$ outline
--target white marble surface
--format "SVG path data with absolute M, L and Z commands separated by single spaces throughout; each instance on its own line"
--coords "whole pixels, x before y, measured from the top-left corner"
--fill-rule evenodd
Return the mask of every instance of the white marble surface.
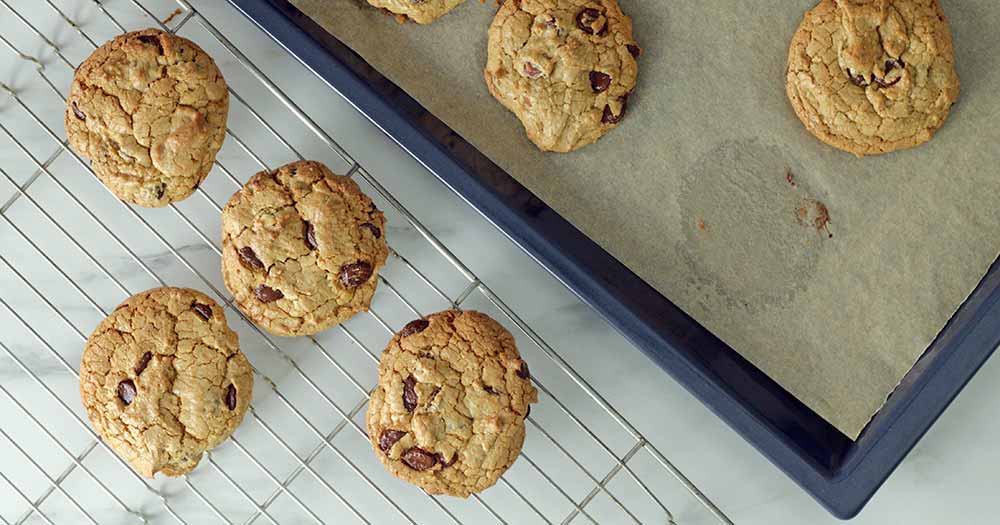
M 34 501 L 80 456 L 85 469 L 76 467 L 25 522 L 81 523 L 84 519 L 74 501 L 101 523 L 135 522 L 110 495 L 156 522 L 175 522 L 156 496 L 91 438 L 73 378 L 83 339 L 107 311 L 127 295 L 164 282 L 198 288 L 228 300 L 218 268 L 218 205 L 237 187 L 218 167 L 198 194 L 170 210 L 131 210 L 112 198 L 72 155 L 63 151 L 0 218 L 0 431 L 0 473 Z M 221 0 L 201 0 L 194 5 L 227 36 L 533 328 L 648 439 L 739 524 L 822 524 L 836 521 L 542 269 L 376 129 Z M 244 522 L 277 488 L 267 472 L 283 481 L 300 463 L 272 437 L 271 431 L 303 460 L 317 449 L 320 455 L 266 509 L 280 523 L 310 522 L 297 500 L 326 522 L 361 523 L 325 486 L 332 487 L 372 524 L 404 522 L 366 481 L 366 476 L 419 523 L 445 523 L 447 518 L 431 499 L 384 474 L 361 435 L 362 416 L 323 446 L 323 440 L 361 400 L 376 376 L 372 356 L 338 329 L 312 340 L 264 338 L 230 310 L 230 321 L 255 367 L 276 383 L 279 396 L 258 380 L 254 415 L 186 480 L 155 480 L 149 485 L 165 496 L 170 508 L 190 524 L 224 521 L 197 495 L 201 493 L 228 521 Z M 995 358 L 985 367 L 855 521 L 864 524 L 927 523 L 997 524 L 992 497 L 1000 480 L 997 405 L 1000 394 L 1000 365 Z M 233 88 L 304 155 L 343 171 L 350 165 L 304 127 L 192 18 L 180 30 L 214 55 Z M 37 0 L 0 1 L 0 33 L 22 52 L 42 58 L 45 74 L 63 94 L 72 71 L 4 7 L 10 5 L 51 38 L 75 66 L 93 47 Z M 522 333 L 516 335 L 537 379 L 616 453 L 625 454 L 636 441 Z M 520 491 L 549 521 L 560 522 L 573 506 L 523 458 L 500 485 L 486 492 L 482 500 L 510 523 L 539 523 L 543 520 L 512 489 Z M 451 298 L 458 296 L 469 282 L 384 200 L 377 199 L 390 218 L 389 243 Z M 62 102 L 27 62 L 0 45 L 0 78 L 62 140 Z M 552 396 L 543 395 L 532 417 L 598 479 L 614 466 L 613 460 L 561 411 Z M 682 525 L 714 523 L 713 518 L 644 450 L 627 463 Z M 532 426 L 524 452 L 577 501 L 592 490 L 595 482 Z M 42 163 L 57 150 L 57 143 L 9 96 L 0 93 L 0 123 Z M 232 101 L 231 128 L 269 167 L 295 159 L 237 100 Z M 0 207 L 37 171 L 30 158 L 0 132 Z M 441 309 L 448 304 L 395 257 L 387 267 L 386 277 L 421 313 Z M 621 472 L 607 486 L 643 523 L 667 523 L 667 513 Z M 118 32 L 89 1 L 53 0 L 98 43 Z M 375 317 L 363 315 L 347 324 L 350 333 L 375 356 L 389 335 Z M 230 136 L 218 161 L 240 182 L 261 168 Z M 384 285 L 373 306 L 379 317 L 396 329 L 415 315 Z M 0 519 L 13 524 L 31 507 L 8 482 L 0 479 Z M 479 501 L 438 500 L 459 519 L 471 523 L 496 522 Z M 596 523 L 631 522 L 603 493 L 585 508 Z M 150 25 L 129 0 L 103 2 L 128 29 Z M 485 309 L 515 328 L 483 295 L 475 293 L 462 306 Z M 171 0 L 143 1 L 161 19 L 173 9 Z M 40 300 L 25 280 L 52 304 Z

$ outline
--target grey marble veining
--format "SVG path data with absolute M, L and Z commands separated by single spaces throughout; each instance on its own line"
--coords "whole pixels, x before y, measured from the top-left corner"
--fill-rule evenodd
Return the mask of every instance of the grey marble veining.
M 342 523 L 406 523 L 386 497 L 419 523 L 448 522 L 439 504 L 464 523 L 498 522 L 477 500 L 432 499 L 386 474 L 363 435 L 364 393 L 376 383 L 376 359 L 389 334 L 416 315 L 396 291 L 421 314 L 446 308 L 470 283 L 381 197 L 374 198 L 391 222 L 386 234 L 394 249 L 448 297 L 443 299 L 398 257 L 391 257 L 370 315 L 360 316 L 311 340 L 273 337 L 253 328 L 231 306 L 226 313 L 256 370 L 254 409 L 232 439 L 213 451 L 187 479 L 156 479 L 144 484 L 94 440 L 79 400 L 74 376 L 84 339 L 105 314 L 127 295 L 164 283 L 201 289 L 223 302 L 229 300 L 218 266 L 218 207 L 262 165 L 228 137 L 215 170 L 198 193 L 172 210 L 131 209 L 113 198 L 71 154 L 63 151 L 43 172 L 0 131 L 0 166 L 16 185 L 35 179 L 0 219 L 0 297 L 8 307 L 0 306 L 0 471 L 31 500 L 39 499 L 74 462 L 72 455 L 83 458 L 39 508 L 54 523 L 83 523 L 74 501 L 99 523 L 135 523 L 114 498 L 156 523 L 173 523 L 172 511 L 189 523 L 244 522 L 266 507 L 254 522 L 299 523 L 314 519 Z M 220 0 L 202 0 L 193 4 L 452 251 L 635 427 L 739 524 L 834 523 L 815 503 L 553 278 L 359 114 Z M 498 486 L 482 494 L 483 502 L 510 523 L 558 522 L 574 510 L 569 498 L 581 502 L 616 461 L 557 404 L 561 403 L 616 455 L 629 453 L 636 441 L 555 363 L 478 291 L 462 305 L 487 311 L 511 327 L 535 377 L 547 391 L 533 410 L 524 455 Z M 1000 423 L 990 416 L 1000 398 L 1000 363 L 988 364 L 860 516 L 857 523 L 996 523 L 991 500 L 1000 453 L 992 442 Z M 234 90 L 301 153 L 345 173 L 351 166 L 277 102 L 196 20 L 187 20 L 179 32 L 212 52 Z M 613 501 L 618 499 L 643 523 L 667 523 L 665 512 L 628 474 L 620 473 L 584 507 L 591 519 L 602 524 L 634 522 Z M 62 140 L 61 101 L 28 63 L 0 45 L 0 78 Z M 629 459 L 628 466 L 681 525 L 716 523 L 644 448 Z M 236 99 L 231 108 L 231 129 L 269 168 L 295 159 L 297 154 L 277 141 Z M 34 0 L 4 0 L 50 36 L 73 65 L 90 53 L 90 43 Z M 42 164 L 59 146 L 7 94 L 0 94 L 0 122 Z M 46 75 L 64 95 L 72 72 L 0 4 L 0 33 L 25 52 L 43 59 Z M 97 43 L 118 31 L 90 1 L 52 0 Z M 0 478 L 0 518 L 15 523 L 31 506 Z M 104 6 L 129 29 L 151 24 L 129 0 L 115 0 Z M 173 1 L 140 2 L 162 19 L 173 9 Z M 0 175 L 0 205 L 17 191 Z M 36 512 L 26 523 L 45 523 Z

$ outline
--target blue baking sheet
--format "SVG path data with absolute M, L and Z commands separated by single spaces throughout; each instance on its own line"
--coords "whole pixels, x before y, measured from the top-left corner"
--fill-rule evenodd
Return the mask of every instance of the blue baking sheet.
M 838 518 L 848 519 L 856 515 L 1000 343 L 1000 262 L 995 263 L 981 283 L 901 383 L 855 442 L 851 441 L 642 280 L 422 108 L 418 103 L 378 74 L 358 56 L 284 0 L 228 0 L 351 103 L 457 193 L 464 198 L 606 318 L 630 340 Z

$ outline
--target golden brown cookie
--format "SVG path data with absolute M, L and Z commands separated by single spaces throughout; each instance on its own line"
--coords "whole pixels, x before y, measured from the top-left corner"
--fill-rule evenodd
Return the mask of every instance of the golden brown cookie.
M 624 118 L 629 97 L 636 85 L 638 57 L 642 51 L 633 39 L 631 19 L 623 14 L 615 0 L 509 0 L 503 3 L 489 29 L 488 59 L 484 75 L 490 93 L 522 121 L 529 139 L 544 151 L 569 152 L 594 142 L 617 125 Z
M 525 437 L 525 422 L 531 403 L 537 402 L 537 392 L 531 384 L 527 365 L 520 357 L 511 334 L 492 318 L 477 312 L 444 311 L 409 323 L 393 337 L 380 359 L 378 384 L 370 399 L 366 418 L 368 433 L 376 454 L 393 475 L 420 487 L 430 494 L 446 494 L 465 497 L 491 487 L 518 457 Z
M 77 68 L 67 102 L 65 124 L 70 146 L 80 155 L 90 159 L 92 168 L 103 183 L 123 201 L 148 207 L 159 207 L 189 197 L 209 173 L 225 135 L 229 101 L 226 83 L 211 57 L 189 40 L 155 29 L 147 29 L 121 35 L 99 47 Z
M 401 16 L 401 23 L 407 19 L 422 24 L 428 24 L 436 20 L 464 2 L 466 0 L 367 0 L 370 5 Z
M 376 288 L 379 270 L 387 260 L 388 248 L 384 237 L 385 217 L 350 177 L 334 175 L 324 164 L 313 161 L 299 161 L 281 167 L 274 171 L 257 173 L 227 202 L 222 215 L 223 239 L 222 271 L 225 283 L 240 310 L 255 323 L 276 335 L 291 336 L 314 334 L 335 325 L 368 308 Z
M 787 74 L 787 94 L 797 115 L 811 133 L 824 142 L 859 156 L 883 153 L 913 147 L 928 141 L 943 124 L 959 94 L 959 81 L 954 65 L 954 54 L 950 29 L 937 0 L 823 0 L 807 13 L 791 43 Z
M 241 422 L 252 398 L 253 379 L 251 366 L 239 349 L 237 334 L 229 328 L 222 308 L 209 297 L 194 290 L 179 288 L 157 288 L 133 296 L 121 304 L 95 329 L 84 348 L 80 370 L 81 399 L 91 421 L 103 440 L 144 477 L 153 477 L 158 471 L 170 476 L 183 475 L 196 467 L 204 453 L 226 440 Z

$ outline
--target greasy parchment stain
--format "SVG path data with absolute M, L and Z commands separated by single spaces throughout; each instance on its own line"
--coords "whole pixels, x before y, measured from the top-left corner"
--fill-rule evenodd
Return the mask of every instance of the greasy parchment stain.
M 570 155 L 542 154 L 530 144 L 516 118 L 490 97 L 483 80 L 488 29 L 496 7 L 468 1 L 429 26 L 401 25 L 355 0 L 292 0 L 299 7 L 624 264 L 849 437 L 855 438 L 980 280 L 1000 252 L 1000 149 L 990 146 L 1000 142 L 1000 98 L 993 96 L 1000 77 L 1000 37 L 1000 13 L 993 0 L 943 1 L 953 29 L 962 94 L 946 124 L 929 143 L 911 150 L 859 160 L 813 139 L 795 115 L 784 93 L 789 42 L 804 14 L 817 0 L 659 2 L 620 0 L 623 11 L 633 18 L 635 38 L 644 51 L 639 60 L 638 82 L 623 123 L 598 142 Z M 822 203 L 830 220 L 822 224 Z

